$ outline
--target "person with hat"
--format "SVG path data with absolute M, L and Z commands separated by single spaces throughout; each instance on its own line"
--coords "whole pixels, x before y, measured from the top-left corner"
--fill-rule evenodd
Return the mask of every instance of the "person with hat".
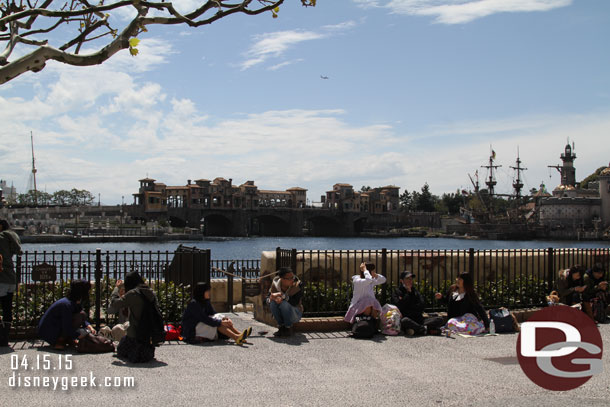
M 401 325 L 401 330 L 409 336 L 414 335 L 439 334 L 440 328 L 443 324 L 443 319 L 440 317 L 430 317 L 424 318 L 423 312 L 425 308 L 425 300 L 413 283 L 415 276 L 411 271 L 403 271 L 400 275 L 400 284 L 395 290 L 392 296 L 392 304 L 396 305 L 402 314 Z

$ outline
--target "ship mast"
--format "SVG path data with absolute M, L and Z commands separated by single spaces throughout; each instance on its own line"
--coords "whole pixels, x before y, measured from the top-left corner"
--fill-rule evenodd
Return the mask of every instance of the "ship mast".
M 515 193 L 515 196 L 518 200 L 521 196 L 521 191 L 524 185 L 521 179 L 521 172 L 525 170 L 527 170 L 527 168 L 521 167 L 522 160 L 521 162 L 519 154 L 519 148 L 516 163 L 516 167 L 511 166 L 509 167 L 516 170 L 516 178 L 513 183 L 512 185 L 514 189 Z
M 38 204 L 37 199 L 38 194 L 37 192 L 36 177 L 36 173 L 37 171 L 35 167 L 34 144 L 33 146 L 33 134 L 31 131 L 31 139 L 32 159 L 32 174 L 33 178 L 34 194 L 34 203 L 37 207 Z
M 490 144 L 490 149 L 491 151 L 489 159 L 489 164 L 485 166 L 480 166 L 483 168 L 487 168 L 489 172 L 489 178 L 485 182 L 488 188 L 488 193 L 491 198 L 494 194 L 494 189 L 496 184 L 497 184 L 494 173 L 494 170 L 502 166 L 500 165 L 494 165 L 494 162 L 496 155 Z

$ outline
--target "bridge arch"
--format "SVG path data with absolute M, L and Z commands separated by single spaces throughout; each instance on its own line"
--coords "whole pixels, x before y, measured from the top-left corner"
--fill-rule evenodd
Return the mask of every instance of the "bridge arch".
M 226 216 L 222 214 L 210 214 L 205 216 L 201 220 L 203 224 L 203 234 L 206 236 L 231 236 L 233 231 L 233 222 L 231 218 Z
M 267 236 L 290 236 L 290 222 L 289 222 L 281 217 L 273 215 L 261 215 L 252 218 L 250 224 L 249 233 L 250 235 Z
M 308 234 L 312 236 L 340 236 L 344 235 L 343 226 L 337 218 L 329 216 L 321 215 L 315 216 L 308 217 L 305 223 L 308 230 Z

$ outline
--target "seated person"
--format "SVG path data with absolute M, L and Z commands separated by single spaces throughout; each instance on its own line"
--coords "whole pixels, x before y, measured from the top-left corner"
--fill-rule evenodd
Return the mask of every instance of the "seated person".
M 194 344 L 203 342 L 207 340 L 215 340 L 219 338 L 230 338 L 234 340 L 237 345 L 242 345 L 250 334 L 253 328 L 249 327 L 240 333 L 234 326 L 232 321 L 228 318 L 216 313 L 211 303 L 211 286 L 207 283 L 200 282 L 194 287 L 192 299 L 184 312 L 182 320 L 182 336 L 186 342 Z
M 278 275 L 274 279 L 269 290 L 266 302 L 270 305 L 271 312 L 279 327 L 278 331 L 274 332 L 274 336 L 279 337 L 291 336 L 293 333 L 292 325 L 301 319 L 303 312 L 303 307 L 301 302 L 303 294 L 302 288 L 302 284 L 299 279 L 295 276 L 290 268 L 283 267 L 278 271 Z
M 369 262 L 360 264 L 360 274 L 352 276 L 353 294 L 348 310 L 344 318 L 345 322 L 353 323 L 356 316 L 361 315 L 371 316 L 377 320 L 382 308 L 375 296 L 374 286 L 383 284 L 387 281 L 384 276 L 376 273 L 374 264 Z
M 587 308 L 591 308 L 591 315 L 593 315 L 593 310 L 592 305 L 593 301 L 597 301 L 601 303 L 600 305 L 603 310 L 606 310 L 610 302 L 610 292 L 608 288 L 608 282 L 604 268 L 600 265 L 596 265 L 585 273 L 583 281 L 586 288 L 582 295 Z
M 127 274 L 124 281 L 125 293 L 122 297 L 114 298 L 113 305 L 116 309 L 129 308 L 129 313 L 128 320 L 129 324 L 126 335 L 120 341 L 117 347 L 117 354 L 121 357 L 127 359 L 132 363 L 141 363 L 150 361 L 154 359 L 155 349 L 155 345 L 149 342 L 148 343 L 137 340 L 143 336 L 140 321 L 145 308 L 151 303 L 158 311 L 158 301 L 152 289 L 146 285 L 143 279 L 138 272 L 133 271 Z
M 556 284 L 559 297 L 561 303 L 570 306 L 579 306 L 582 304 L 583 294 L 586 288 L 583 277 L 583 270 L 580 265 L 575 265 L 570 268 L 561 271 Z
M 107 309 L 107 314 L 117 314 L 117 324 L 112 327 L 110 334 L 113 341 L 120 341 L 126 334 L 129 327 L 129 307 L 118 308 L 116 300 L 122 298 L 125 294 L 125 285 L 122 280 L 118 279 L 116 283 L 115 287 L 111 295 L 110 303 Z
M 476 335 L 485 332 L 489 329 L 489 318 L 482 305 L 477 294 L 474 289 L 474 283 L 472 277 L 469 273 L 464 272 L 459 274 L 456 280 L 456 284 L 452 286 L 444 298 L 445 303 L 447 304 L 447 313 L 448 321 L 446 325 L 447 329 L 453 331 L 472 335 Z M 440 293 L 436 293 L 435 297 L 438 301 L 444 297 Z
M 425 301 L 422 295 L 413 285 L 414 274 L 408 271 L 403 271 L 400 275 L 400 284 L 395 290 L 392 296 L 392 304 L 396 305 L 402 314 L 401 325 L 401 330 L 408 335 L 413 335 L 440 334 L 440 328 L 444 323 L 442 317 L 432 317 L 424 318 L 423 313 L 425 306 Z
M 88 299 L 91 286 L 90 281 L 80 280 L 75 280 L 70 283 L 69 291 L 67 296 L 58 300 L 51 305 L 40 320 L 38 326 L 38 336 L 56 349 L 62 350 L 67 346 L 76 346 L 76 339 L 82 339 L 90 332 L 94 334 L 96 333 L 95 329 L 87 322 L 87 316 L 80 304 Z

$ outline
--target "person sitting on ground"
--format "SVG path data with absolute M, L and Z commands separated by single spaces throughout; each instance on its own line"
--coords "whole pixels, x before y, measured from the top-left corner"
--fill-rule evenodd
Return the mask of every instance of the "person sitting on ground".
M 401 322 L 401 330 L 408 335 L 413 335 L 440 334 L 440 328 L 444 323 L 442 317 L 432 317 L 424 318 L 423 313 L 425 306 L 425 301 L 423 297 L 413 284 L 414 274 L 408 271 L 403 271 L 400 275 L 400 284 L 395 290 L 392 296 L 392 304 L 396 305 L 401 313 L 402 317 Z
M 375 272 L 375 265 L 369 262 L 360 264 L 360 274 L 352 276 L 353 294 L 348 310 L 344 318 L 344 320 L 352 325 L 357 315 L 363 315 L 370 316 L 377 319 L 382 308 L 375 296 L 374 286 L 383 284 L 387 281 L 384 276 Z
M 570 268 L 563 270 L 559 273 L 559 277 L 557 281 L 557 291 L 560 298 L 560 303 L 570 306 L 582 306 L 583 294 L 586 288 L 583 277 L 584 271 L 581 266 L 575 265 Z
M 302 297 L 303 295 L 302 284 L 299 279 L 295 276 L 290 268 L 282 266 L 279 270 L 270 287 L 266 301 L 269 304 L 271 312 L 278 325 L 278 329 L 273 335 L 277 337 L 284 337 L 293 335 L 293 324 L 297 323 L 301 318 L 303 314 Z
M 192 344 L 200 343 L 206 341 L 215 340 L 219 338 L 230 338 L 234 340 L 237 345 L 243 344 L 252 331 L 252 326 L 240 332 L 236 329 L 231 319 L 215 312 L 210 300 L 211 292 L 211 286 L 207 283 L 200 282 L 194 287 L 192 299 L 183 313 L 182 322 L 182 335 L 185 341 Z
M 127 334 L 127 330 L 129 327 L 129 308 L 127 307 L 119 308 L 116 301 L 124 296 L 126 291 L 124 282 L 119 279 L 116 283 L 115 287 L 111 295 L 110 303 L 107 309 L 107 314 L 117 314 L 117 323 L 112 328 L 110 334 L 112 340 L 118 342 Z
M 485 332 L 489 329 L 489 318 L 479 299 L 474 287 L 474 283 L 472 277 L 469 273 L 463 272 L 457 277 L 455 285 L 451 286 L 449 291 L 444 297 L 439 293 L 435 293 L 435 298 L 440 301 L 442 298 L 447 305 L 447 315 L 448 321 L 445 327 L 452 331 L 472 335 L 476 335 Z
M 21 253 L 21 249 L 20 240 L 16 233 L 10 229 L 9 223 L 5 219 L 0 219 L 0 303 L 2 307 L 2 319 L 0 327 L 0 346 L 9 346 L 9 334 L 13 318 L 13 295 L 16 289 L 17 282 L 13 260 L 13 256 Z
M 112 306 L 116 309 L 128 308 L 129 312 L 127 333 L 120 341 L 117 347 L 117 354 L 133 363 L 142 363 L 150 361 L 154 359 L 155 349 L 155 345 L 149 342 L 143 342 L 138 340 L 138 338 L 145 336 L 142 330 L 141 322 L 145 307 L 152 303 L 154 307 L 158 310 L 158 300 L 151 288 L 146 285 L 143 279 L 138 272 L 134 271 L 127 274 L 124 281 L 125 293 L 122 297 L 114 298 Z
M 583 298 L 591 308 L 592 301 L 600 301 L 602 309 L 606 310 L 610 302 L 610 291 L 608 288 L 608 282 L 604 268 L 600 265 L 595 265 L 585 273 L 583 281 L 586 288 L 583 294 Z M 592 308 L 591 311 L 593 313 Z
M 40 320 L 38 326 L 38 336 L 56 349 L 60 350 L 68 346 L 76 346 L 77 341 L 75 340 L 84 338 L 89 332 L 95 335 L 95 329 L 87 321 L 87 316 L 83 309 L 81 304 L 88 299 L 91 286 L 90 281 L 80 280 L 75 280 L 70 283 L 70 287 L 67 296 L 56 301 L 50 306 Z

